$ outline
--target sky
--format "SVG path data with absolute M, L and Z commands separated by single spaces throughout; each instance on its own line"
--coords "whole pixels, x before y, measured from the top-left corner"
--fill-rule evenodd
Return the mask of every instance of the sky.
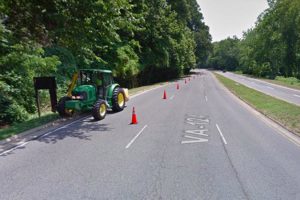
M 205 24 L 209 26 L 213 41 L 219 41 L 228 37 L 236 36 L 241 39 L 243 32 L 254 26 L 258 16 L 268 7 L 267 0 L 197 0 L 202 12 L 204 19 Z

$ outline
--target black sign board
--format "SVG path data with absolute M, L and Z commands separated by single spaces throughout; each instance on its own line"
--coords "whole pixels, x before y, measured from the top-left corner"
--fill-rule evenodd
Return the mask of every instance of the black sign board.
M 38 113 L 40 117 L 40 105 L 39 96 L 39 92 L 38 90 L 44 89 L 48 89 L 49 91 L 51 103 L 52 111 L 55 112 L 57 103 L 56 82 L 55 77 L 34 77 L 34 85 L 36 96 L 36 101 L 38 109 Z

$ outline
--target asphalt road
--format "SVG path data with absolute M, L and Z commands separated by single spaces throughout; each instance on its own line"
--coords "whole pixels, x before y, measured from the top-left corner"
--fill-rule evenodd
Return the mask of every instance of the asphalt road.
M 243 199 L 300 199 L 300 147 L 284 137 L 252 113 L 225 91 L 213 77 L 210 72 L 202 71 L 201 75 L 187 83 L 180 81 L 180 89 L 176 90 L 175 83 L 147 92 L 132 99 L 123 112 L 108 115 L 103 121 L 95 122 L 90 118 L 83 119 L 29 143 L 7 154 L 0 157 L 0 200 L 21 200 L 62 199 L 66 200 L 87 199 L 188 199 L 226 199 L 230 200 Z M 129 125 L 131 118 L 131 110 L 134 105 L 139 123 L 135 125 Z M 163 101 L 162 96 L 165 89 L 168 99 Z
M 237 82 L 264 93 L 283 100 L 300 106 L 300 90 L 288 88 L 283 86 L 273 84 L 265 81 L 236 74 L 229 72 L 224 73 L 220 72 L 216 72 Z

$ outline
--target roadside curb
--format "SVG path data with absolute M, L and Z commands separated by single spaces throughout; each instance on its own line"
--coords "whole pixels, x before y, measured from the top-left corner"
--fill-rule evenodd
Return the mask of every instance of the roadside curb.
M 34 140 L 52 133 L 61 128 L 86 118 L 90 116 L 90 114 L 84 113 L 83 114 L 70 118 L 60 118 L 58 119 L 43 125 L 23 132 L 0 141 L 0 156 L 5 155 L 14 149 L 15 149 L 24 145 L 28 142 Z M 172 81 L 169 81 L 165 84 L 159 85 L 152 88 L 140 91 L 130 97 L 130 99 L 132 99 L 150 91 L 158 89 L 169 85 L 173 83 Z
M 269 82 L 265 80 L 257 79 L 259 78 L 249 77 L 248 76 L 241 74 L 243 75 L 237 74 L 236 75 L 242 76 L 246 78 L 250 78 L 254 79 L 259 82 L 269 84 L 273 86 L 282 88 L 293 91 L 300 92 L 300 89 L 293 88 L 286 86 L 278 84 L 277 84 L 270 82 Z M 233 74 L 235 74 L 234 72 Z
M 279 122 L 266 115 L 260 111 L 256 109 L 250 104 L 239 97 L 221 83 L 216 77 L 213 73 L 212 73 L 215 81 L 218 82 L 222 89 L 231 96 L 238 102 L 243 106 L 249 111 L 253 113 L 256 117 L 260 119 L 268 125 L 268 126 L 272 128 L 278 133 L 286 138 L 293 143 L 300 147 L 300 136 L 296 133 L 290 130 L 283 125 Z
M 236 80 L 231 78 L 231 77 L 224 76 L 224 77 L 229 79 L 235 82 L 245 86 L 247 87 L 255 90 L 270 96 L 272 97 L 286 102 L 297 106 L 300 106 L 299 104 L 292 102 L 286 100 L 286 99 L 276 96 L 272 95 L 273 94 L 263 92 L 262 90 L 258 90 L 257 88 L 247 85 Z M 281 86 L 267 82 L 265 82 L 261 80 L 255 79 L 255 81 L 261 82 L 267 84 L 273 85 L 274 87 L 278 87 L 287 89 L 296 91 L 296 90 L 297 89 L 292 89 L 287 87 Z M 222 76 L 222 73 L 218 72 L 215 72 L 218 74 Z M 238 76 L 242 76 L 246 78 L 250 78 L 249 77 L 241 75 Z M 298 92 L 299 92 L 299 90 L 297 91 Z
M 31 140 L 34 140 L 47 133 L 59 128 L 67 125 L 71 123 L 84 118 L 89 115 L 85 114 L 83 114 L 72 118 L 68 118 L 66 119 L 60 118 L 58 119 L 38 127 L 28 130 L 16 135 L 10 137 L 1 141 L 0 142 L 0 154 L 10 149 L 11 149 Z

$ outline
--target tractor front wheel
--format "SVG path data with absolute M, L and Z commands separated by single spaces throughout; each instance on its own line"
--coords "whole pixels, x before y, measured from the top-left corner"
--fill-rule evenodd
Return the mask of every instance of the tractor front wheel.
M 73 115 L 74 111 L 72 110 L 66 109 L 65 106 L 65 102 L 69 100 L 71 100 L 71 98 L 66 96 L 64 97 L 62 97 L 59 101 L 57 105 L 57 110 L 60 116 L 63 117 L 71 117 Z
M 112 109 L 114 112 L 118 112 L 123 110 L 125 106 L 125 94 L 123 89 L 121 88 L 116 88 L 113 93 L 112 100 Z
M 98 100 L 95 104 L 92 111 L 92 114 L 95 120 L 101 120 L 105 118 L 107 112 L 107 108 L 106 104 L 104 100 Z

